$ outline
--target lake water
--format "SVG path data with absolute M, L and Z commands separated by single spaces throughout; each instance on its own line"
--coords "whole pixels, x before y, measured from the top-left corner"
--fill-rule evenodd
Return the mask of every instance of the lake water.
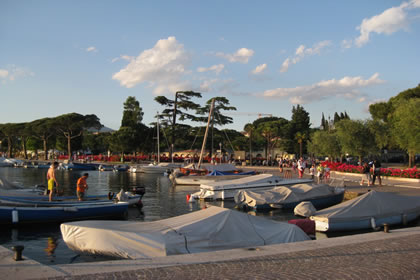
M 168 177 L 161 175 L 137 173 L 88 171 L 89 175 L 88 181 L 89 188 L 86 194 L 91 195 L 106 194 L 110 191 L 117 193 L 122 189 L 129 190 L 136 186 L 143 186 L 146 190 L 143 200 L 144 207 L 141 211 L 134 207 L 129 209 L 129 220 L 136 221 L 153 221 L 176 216 L 199 210 L 209 205 L 215 205 L 227 208 L 234 209 L 234 203 L 221 201 L 209 202 L 198 201 L 194 203 L 187 203 L 186 198 L 187 194 L 191 194 L 200 188 L 192 186 L 173 186 Z M 96 261 L 107 259 L 102 257 L 81 256 L 68 248 L 62 239 L 59 225 L 34 225 L 16 228 L 7 228 L 3 227 L 0 231 L 0 244 L 8 248 L 18 245 L 24 245 L 23 255 L 45 264 L 59 264 Z M 47 185 L 46 178 L 47 169 L 5 168 L 0 168 L 0 176 L 15 184 L 27 187 L 31 187 L 38 184 Z M 77 178 L 87 171 L 69 171 L 59 170 L 56 178 L 66 195 L 75 195 Z M 269 212 L 261 213 L 250 212 L 251 214 L 263 216 L 278 221 L 285 221 L 296 218 L 291 211 L 285 213 L 282 209 Z M 325 234 L 317 233 L 317 239 L 326 238 Z

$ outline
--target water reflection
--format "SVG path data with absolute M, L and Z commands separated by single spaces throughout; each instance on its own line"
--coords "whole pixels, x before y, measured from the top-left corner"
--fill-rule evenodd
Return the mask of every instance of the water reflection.
M 47 240 L 47 247 L 44 249 L 47 254 L 48 258 L 49 258 L 50 262 L 54 262 L 55 260 L 55 251 L 58 245 L 58 239 L 54 237 L 48 237 Z

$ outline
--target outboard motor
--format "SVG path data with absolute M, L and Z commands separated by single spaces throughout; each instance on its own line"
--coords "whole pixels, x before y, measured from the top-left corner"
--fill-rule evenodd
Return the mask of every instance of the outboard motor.
M 145 194 L 145 188 L 143 187 L 133 187 L 133 188 L 132 192 L 136 194 L 138 194 L 142 196 Z

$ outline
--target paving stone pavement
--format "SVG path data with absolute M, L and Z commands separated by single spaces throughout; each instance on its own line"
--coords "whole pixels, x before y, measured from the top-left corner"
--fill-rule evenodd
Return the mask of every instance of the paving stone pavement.
M 321 249 L 272 255 L 263 257 L 219 262 L 183 265 L 157 268 L 149 268 L 129 271 L 108 273 L 100 273 L 67 277 L 58 277 L 52 279 L 159 279 L 163 280 L 170 279 L 204 279 L 208 280 L 215 279 L 283 279 L 420 279 L 420 234 L 401 238 L 394 238 Z

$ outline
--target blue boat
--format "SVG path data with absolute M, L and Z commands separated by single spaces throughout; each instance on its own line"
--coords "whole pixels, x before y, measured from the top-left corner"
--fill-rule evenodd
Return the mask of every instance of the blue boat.
M 416 196 L 406 196 L 393 193 L 385 192 L 370 191 L 365 194 L 337 205 L 318 211 L 314 215 L 309 218 L 315 221 L 316 230 L 322 232 L 345 231 L 349 231 L 369 229 L 377 229 L 381 227 L 385 224 L 392 225 L 404 225 L 420 217 L 420 197 Z
M 0 196 L 0 203 L 4 205 L 23 206 L 32 206 L 36 207 L 40 206 L 44 207 L 61 206 L 73 206 L 94 204 L 101 203 L 112 203 L 116 200 L 117 201 L 119 200 L 113 196 L 108 198 L 108 197 L 97 196 L 93 198 L 89 197 L 85 198 L 83 201 L 79 201 L 77 198 L 72 196 L 67 198 L 59 197 L 55 197 L 53 201 L 49 201 L 48 198 L 42 197 L 42 199 L 30 197 L 14 197 Z M 126 195 L 124 202 L 128 202 L 130 206 L 133 205 L 138 204 L 142 197 L 142 195 L 130 193 Z
M 258 190 L 244 190 L 238 191 L 234 198 L 238 208 L 245 209 L 252 209 L 258 211 L 262 211 L 276 209 L 285 209 L 287 210 L 295 208 L 298 204 L 304 201 L 310 201 L 316 209 L 322 209 L 342 202 L 344 195 L 344 189 L 334 187 L 324 184 L 320 185 L 310 184 L 297 184 L 290 186 L 282 186 Z
M 72 162 L 66 165 L 65 164 L 65 169 L 70 170 L 86 170 L 84 171 L 92 170 L 96 170 L 96 165 L 94 164 L 88 164 Z
M 62 207 L 22 207 L 0 206 L 0 224 L 5 225 L 19 225 L 39 223 L 56 223 L 60 222 L 93 219 L 117 218 L 122 219 L 126 219 L 128 214 L 128 202 L 119 202 L 117 203 L 97 203 L 89 205 Z

